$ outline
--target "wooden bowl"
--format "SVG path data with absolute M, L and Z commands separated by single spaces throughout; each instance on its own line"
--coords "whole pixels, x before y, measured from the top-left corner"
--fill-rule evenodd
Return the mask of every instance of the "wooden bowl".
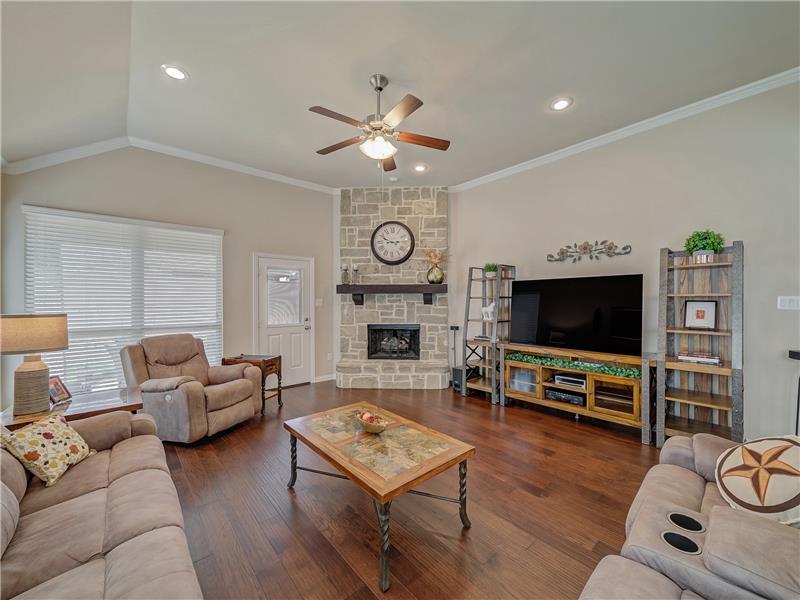
M 388 423 L 389 422 L 378 415 L 374 415 L 376 420 L 372 422 L 366 421 L 362 418 L 363 413 L 358 413 L 356 417 L 363 430 L 369 433 L 378 434 L 384 431 Z

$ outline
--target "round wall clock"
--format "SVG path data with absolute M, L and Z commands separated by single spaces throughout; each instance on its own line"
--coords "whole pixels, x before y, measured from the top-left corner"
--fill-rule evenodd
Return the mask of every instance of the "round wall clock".
M 397 265 L 403 263 L 411 257 L 415 246 L 415 242 L 413 234 L 409 227 L 399 221 L 387 221 L 378 226 L 374 231 L 371 238 L 371 248 L 374 255 L 378 260 L 388 265 Z

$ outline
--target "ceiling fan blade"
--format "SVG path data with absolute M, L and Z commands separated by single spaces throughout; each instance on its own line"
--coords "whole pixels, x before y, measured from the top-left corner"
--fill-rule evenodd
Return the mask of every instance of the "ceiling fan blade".
M 389 127 L 394 128 L 416 110 L 423 105 L 422 101 L 414 96 L 409 94 L 407 94 L 400 102 L 387 113 L 383 119 L 383 122 Z
M 450 145 L 450 141 L 418 134 L 403 132 L 395 132 L 395 138 L 399 141 L 419 145 L 443 151 L 448 149 Z
M 309 111 L 325 116 L 341 121 L 360 128 L 366 126 L 363 122 L 320 106 L 314 106 L 309 108 Z
M 326 155 L 335 151 L 357 143 L 361 141 L 361 136 L 357 136 L 319 150 L 316 152 L 321 155 Z
M 394 157 L 390 157 L 383 160 L 382 163 L 383 171 L 386 172 L 394 170 L 397 168 Z

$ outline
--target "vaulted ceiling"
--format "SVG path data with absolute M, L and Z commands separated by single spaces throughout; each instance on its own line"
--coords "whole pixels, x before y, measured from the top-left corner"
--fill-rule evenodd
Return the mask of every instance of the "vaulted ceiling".
M 376 165 L 351 147 L 323 157 L 314 151 L 359 133 L 347 125 L 308 112 L 308 107 L 318 104 L 360 119 L 374 111 L 374 96 L 368 84 L 369 74 L 381 71 L 391 79 L 383 103 L 388 107 L 410 92 L 426 103 L 404 123 L 402 129 L 453 140 L 447 153 L 401 144 L 397 159 L 399 184 L 458 184 L 797 66 L 799 61 L 798 2 L 489 3 L 197 2 L 2 2 L 2 156 L 11 162 L 121 136 L 146 140 L 333 187 L 372 185 L 377 177 Z M 168 78 L 160 71 L 161 63 L 179 64 L 190 76 L 182 83 Z M 575 98 L 575 106 L 558 114 L 547 107 L 558 95 Z M 431 166 L 426 174 L 416 174 L 410 168 L 419 161 Z

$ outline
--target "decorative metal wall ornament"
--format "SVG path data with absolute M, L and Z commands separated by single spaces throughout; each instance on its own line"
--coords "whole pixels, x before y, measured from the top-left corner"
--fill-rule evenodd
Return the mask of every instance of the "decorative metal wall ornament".
M 576 243 L 562 247 L 555 255 L 551 254 L 547 255 L 547 262 L 563 262 L 571 259 L 572 263 L 578 262 L 584 257 L 588 256 L 589 260 L 600 260 L 601 256 L 612 257 L 626 255 L 631 253 L 631 245 L 625 245 L 620 248 L 616 243 L 606 240 L 600 242 L 596 241 L 593 244 L 587 240 L 582 243 Z

